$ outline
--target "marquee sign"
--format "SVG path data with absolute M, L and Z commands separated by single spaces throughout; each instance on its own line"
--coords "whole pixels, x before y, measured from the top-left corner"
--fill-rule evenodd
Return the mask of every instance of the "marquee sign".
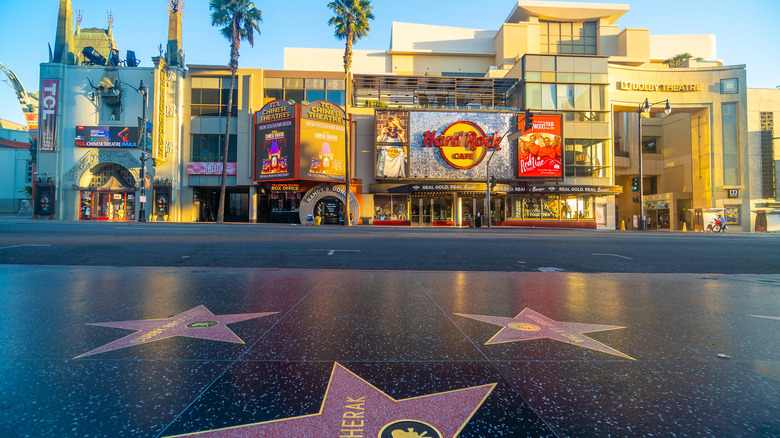
M 281 180 L 294 178 L 296 130 L 295 106 L 280 100 L 275 100 L 267 104 L 259 111 L 255 115 L 254 180 L 254 181 L 269 180 Z

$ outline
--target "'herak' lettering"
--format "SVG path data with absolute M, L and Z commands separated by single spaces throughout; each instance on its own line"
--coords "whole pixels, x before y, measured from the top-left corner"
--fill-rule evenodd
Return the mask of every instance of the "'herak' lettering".
M 364 427 L 365 401 L 365 396 L 355 398 L 347 397 L 345 408 L 342 418 L 339 438 L 363 438 Z

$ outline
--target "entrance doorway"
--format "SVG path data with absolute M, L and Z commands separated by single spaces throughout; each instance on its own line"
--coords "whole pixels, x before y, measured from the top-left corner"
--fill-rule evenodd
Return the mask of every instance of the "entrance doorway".
M 314 209 L 315 215 L 321 217 L 321 224 L 332 225 L 344 225 L 344 205 L 340 200 L 334 197 L 326 197 L 317 202 Z
M 410 217 L 411 221 L 411 225 L 423 226 L 444 225 L 453 225 L 453 196 L 445 196 L 441 197 L 413 197 L 411 200 L 411 212 Z
M 80 195 L 80 220 L 100 220 L 119 221 L 135 219 L 135 180 L 130 172 L 120 164 L 108 163 L 93 171 L 93 176 L 89 185 L 89 190 L 81 190 Z

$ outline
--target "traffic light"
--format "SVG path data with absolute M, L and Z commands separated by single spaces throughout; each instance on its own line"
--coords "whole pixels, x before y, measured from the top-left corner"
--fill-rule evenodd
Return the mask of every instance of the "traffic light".
M 490 190 L 495 189 L 497 182 L 495 175 L 491 175 L 490 178 Z
M 631 189 L 631 190 L 635 192 L 639 190 L 639 181 L 640 183 L 639 177 L 635 176 L 633 178 L 632 176 Z
M 526 109 L 525 112 L 524 127 L 524 131 L 528 131 L 532 129 L 533 125 L 533 113 L 528 109 Z

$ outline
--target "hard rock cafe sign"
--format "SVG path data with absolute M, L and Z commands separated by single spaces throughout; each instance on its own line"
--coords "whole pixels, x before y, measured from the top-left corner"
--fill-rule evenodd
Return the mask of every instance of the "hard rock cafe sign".
M 458 169 L 469 169 L 478 165 L 485 156 L 488 149 L 501 150 L 500 144 L 502 137 L 496 132 L 489 136 L 476 124 L 468 121 L 458 121 L 449 125 L 439 136 L 437 131 L 424 131 L 423 147 L 438 147 L 442 157 L 450 166 Z

